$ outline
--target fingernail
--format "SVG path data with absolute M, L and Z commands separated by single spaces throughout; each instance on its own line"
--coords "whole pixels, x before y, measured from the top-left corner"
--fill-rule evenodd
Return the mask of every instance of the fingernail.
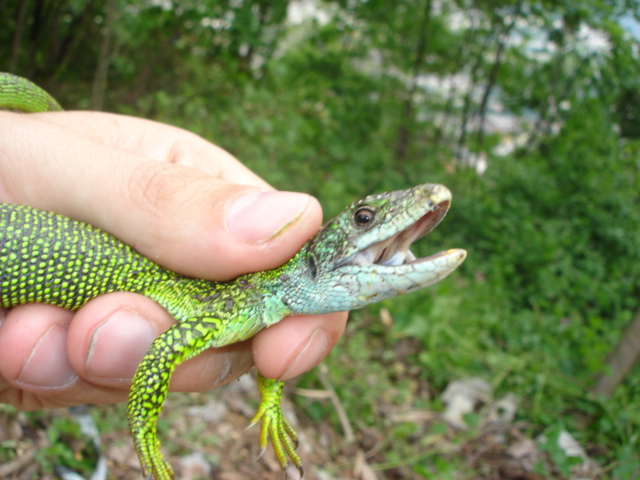
M 79 377 L 68 361 L 66 353 L 67 327 L 63 325 L 54 325 L 45 333 L 35 347 L 17 379 L 20 384 L 42 387 L 55 388 L 63 388 L 73 383 Z
M 318 329 L 313 332 L 306 344 L 284 373 L 281 378 L 291 378 L 314 368 L 327 354 L 329 347 L 329 340 L 327 334 L 322 330 Z
M 227 228 L 230 233 L 242 242 L 257 244 L 267 241 L 277 235 L 299 219 L 307 207 L 310 199 L 310 195 L 293 192 L 268 191 L 259 191 L 246 194 L 235 201 L 230 208 L 227 215 Z
M 129 308 L 124 308 L 115 312 L 102 323 L 94 332 L 91 340 L 87 362 L 87 372 L 90 376 L 128 380 L 132 378 L 138 365 L 146 353 L 149 347 L 158 335 L 150 322 L 133 309 Z

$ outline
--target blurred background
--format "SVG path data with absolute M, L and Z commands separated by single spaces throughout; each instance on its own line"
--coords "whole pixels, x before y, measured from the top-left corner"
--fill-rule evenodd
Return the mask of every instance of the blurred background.
M 640 3 L 635 0 L 496 0 L 343 0 L 335 1 L 201 0 L 0 0 L 0 69 L 30 78 L 55 96 L 65 108 L 103 110 L 154 119 L 188 129 L 225 148 L 277 188 L 309 192 L 321 199 L 327 219 L 362 195 L 429 182 L 445 183 L 455 197 L 446 221 L 416 247 L 420 256 L 451 247 L 467 248 L 470 256 L 457 273 L 427 290 L 354 313 L 344 339 L 322 367 L 289 384 L 290 413 L 301 432 L 307 478 L 450 479 L 640 478 L 640 367 L 633 365 L 640 355 Z M 164 449 L 185 478 L 283 478 L 270 457 L 257 464 L 256 431 L 242 432 L 257 400 L 250 379 L 209 394 L 173 394 L 159 429 Z M 0 478 L 56 478 L 65 466 L 89 477 L 100 457 L 109 467 L 109 478 L 139 478 L 122 406 L 91 408 L 85 412 L 98 426 L 103 447 L 96 448 L 66 411 L 22 413 L 0 405 Z

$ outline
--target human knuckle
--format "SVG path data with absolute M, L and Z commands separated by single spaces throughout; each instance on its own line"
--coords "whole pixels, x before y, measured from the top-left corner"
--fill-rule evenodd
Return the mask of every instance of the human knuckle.
M 169 212 L 175 208 L 180 208 L 185 192 L 188 192 L 191 179 L 181 171 L 180 175 L 176 170 L 175 165 L 158 162 L 148 162 L 134 169 L 129 185 L 130 193 L 135 204 L 146 213 L 156 217 L 162 218 Z

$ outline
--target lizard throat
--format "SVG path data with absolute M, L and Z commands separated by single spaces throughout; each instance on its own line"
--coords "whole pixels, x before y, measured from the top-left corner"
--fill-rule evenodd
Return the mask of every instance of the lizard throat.
M 450 202 L 444 201 L 433 207 L 415 222 L 408 227 L 384 240 L 374 243 L 363 249 L 344 261 L 340 266 L 356 265 L 361 266 L 372 265 L 399 266 L 422 262 L 440 256 L 443 252 L 423 258 L 418 258 L 411 252 L 410 247 L 414 242 L 434 229 L 446 214 Z

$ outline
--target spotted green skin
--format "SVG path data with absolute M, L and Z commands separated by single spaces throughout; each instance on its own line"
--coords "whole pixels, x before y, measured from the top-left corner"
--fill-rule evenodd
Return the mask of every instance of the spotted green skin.
M 163 306 L 177 322 L 153 342 L 134 375 L 128 405 L 129 426 L 145 477 L 166 480 L 174 479 L 173 470 L 160 452 L 156 424 L 168 390 L 171 376 L 177 365 L 211 347 L 219 347 L 247 339 L 290 314 L 314 314 L 349 310 L 418 290 L 442 279 L 455 270 L 467 256 L 463 249 L 451 249 L 417 263 L 398 266 L 352 264 L 346 261 L 367 247 L 404 231 L 426 215 L 440 211 L 438 221 L 444 216 L 451 199 L 450 192 L 442 185 L 424 184 L 410 189 L 369 196 L 349 206 L 306 243 L 289 262 L 273 270 L 243 275 L 232 281 L 220 283 L 185 277 L 159 266 L 104 231 L 60 215 L 20 205 L 0 204 L 0 307 L 9 308 L 26 303 L 41 302 L 75 310 L 99 295 L 116 291 L 126 291 L 145 295 Z M 261 422 L 260 445 L 262 452 L 270 439 L 282 468 L 291 460 L 302 473 L 302 464 L 295 450 L 297 434 L 283 416 L 280 405 L 283 383 L 258 375 L 258 386 L 262 400 L 252 423 Z M 0 73 L 0 108 L 26 112 L 58 110 L 59 106 L 53 98 L 30 82 L 12 75 Z M 354 220 L 362 207 L 373 213 L 373 222 L 364 226 Z
M 49 111 L 61 111 L 62 107 L 53 97 L 36 85 L 28 80 L 18 76 L 7 73 L 0 73 L 0 109 L 29 113 Z

